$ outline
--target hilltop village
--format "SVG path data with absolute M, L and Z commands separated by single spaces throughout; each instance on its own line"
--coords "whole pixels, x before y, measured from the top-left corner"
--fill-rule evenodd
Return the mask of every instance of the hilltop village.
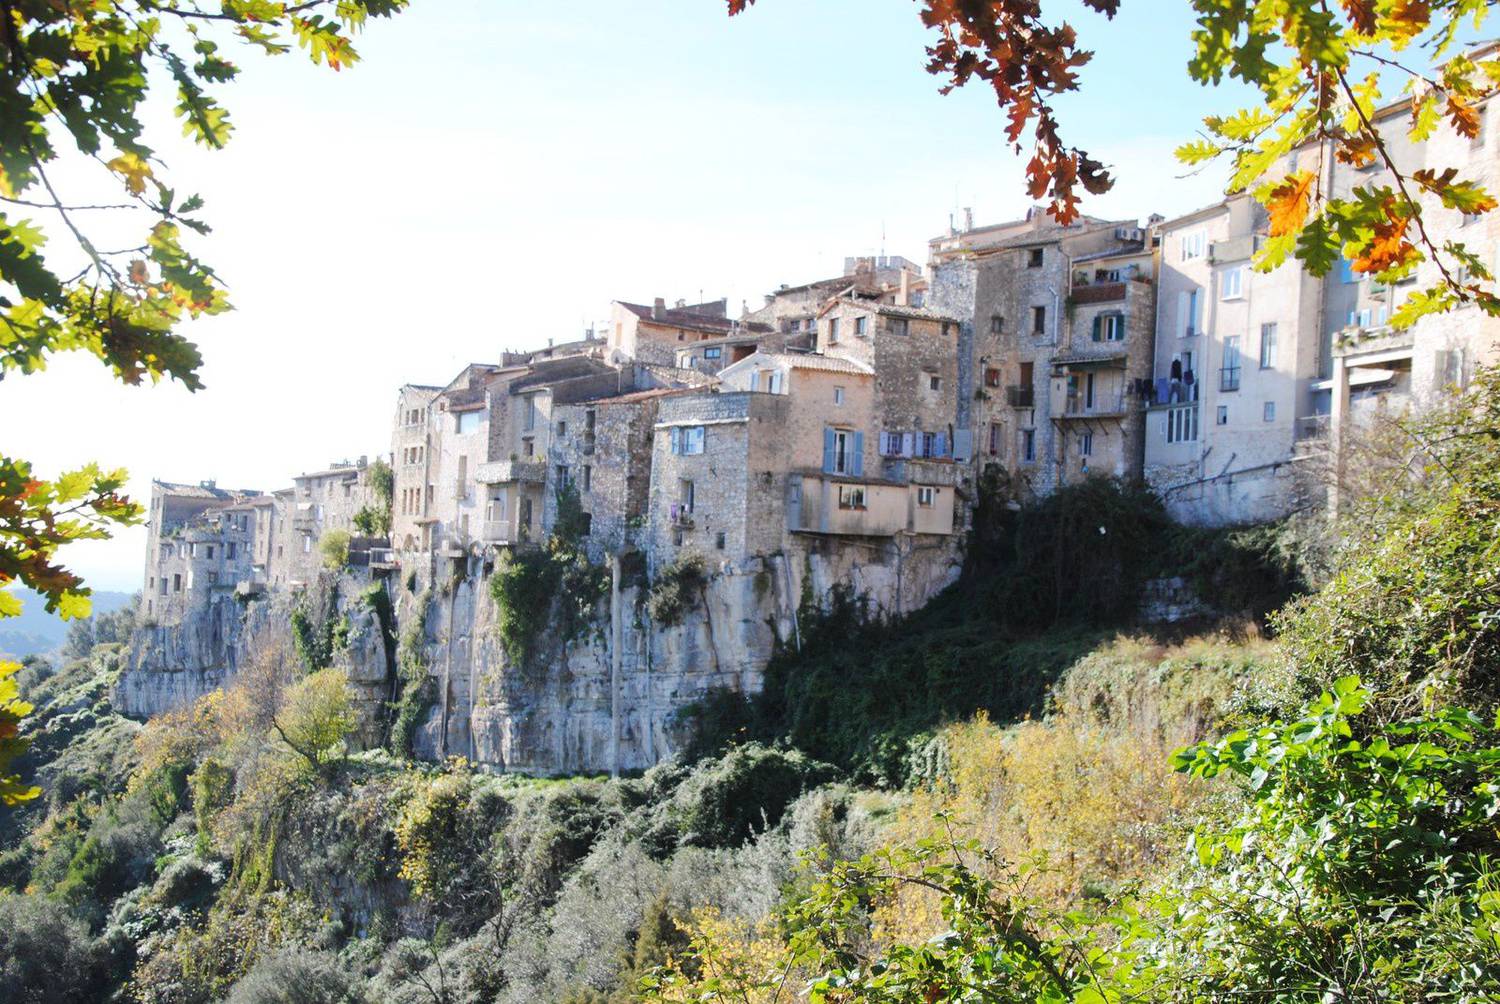
M 347 662 L 375 708 L 399 691 L 393 638 L 416 624 L 413 659 L 434 683 L 414 739 L 417 750 L 537 773 L 648 766 L 672 751 L 675 713 L 714 688 L 753 690 L 775 645 L 797 643 L 799 609 L 843 585 L 885 614 L 909 613 L 957 578 L 982 475 L 1001 475 L 1014 497 L 1038 496 L 1097 475 L 1145 481 L 1180 522 L 1208 525 L 1260 522 L 1336 501 L 1350 441 L 1382 414 L 1396 414 L 1466 384 L 1476 364 L 1494 359 L 1499 321 L 1464 307 L 1396 331 L 1388 323 L 1407 295 L 1437 279 L 1436 268 L 1393 286 L 1343 268 L 1318 278 L 1293 261 L 1267 273 L 1251 266 L 1269 231 L 1263 208 L 1240 195 L 1173 219 L 1053 221 L 1042 212 L 984 227 L 967 218 L 930 242 L 924 266 L 898 256 L 847 258 L 842 274 L 778 288 L 733 318 L 726 302 L 614 301 L 607 326 L 578 341 L 472 363 L 443 385 L 409 384 L 396 391 L 389 459 L 339 462 L 272 492 L 154 482 L 137 644 L 120 692 L 125 708 L 147 715 L 218 686 L 253 649 L 255 635 L 320 589 L 319 610 L 349 609 L 356 589 L 376 581 L 394 598 L 395 625 L 352 622 Z M 566 518 L 590 561 L 612 572 L 597 631 L 559 640 L 530 667 L 495 642 L 495 606 L 484 585 L 507 554 L 542 547 Z M 1485 142 L 1446 134 L 1396 151 L 1409 166 L 1448 165 L 1487 185 L 1496 184 Z M 1437 242 L 1461 238 L 1482 261 L 1496 262 L 1496 221 L 1429 206 L 1427 224 Z M 692 567 L 702 579 L 700 600 L 677 623 L 653 623 L 644 601 L 650 586 Z M 1284 168 L 1319 170 L 1327 192 L 1380 182 L 1380 167 L 1352 168 L 1311 145 L 1293 153 Z M 331 585 L 323 539 L 335 530 L 349 535 L 341 585 Z

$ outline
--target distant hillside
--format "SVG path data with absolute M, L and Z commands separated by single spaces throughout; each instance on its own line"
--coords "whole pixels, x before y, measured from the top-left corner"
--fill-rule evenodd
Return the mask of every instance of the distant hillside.
M 0 655 L 18 658 L 51 652 L 61 646 L 67 635 L 69 625 L 58 616 L 47 612 L 44 597 L 22 587 L 15 587 L 13 591 L 23 604 L 22 613 L 17 617 L 0 620 Z M 95 591 L 92 595 L 94 614 L 111 613 L 128 605 L 134 599 L 129 592 Z

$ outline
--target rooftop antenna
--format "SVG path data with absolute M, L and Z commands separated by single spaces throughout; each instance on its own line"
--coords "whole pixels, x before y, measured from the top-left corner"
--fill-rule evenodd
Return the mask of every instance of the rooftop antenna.
M 886 223 L 882 218 L 881 225 L 881 239 L 880 244 L 879 257 L 884 258 L 886 253 Z

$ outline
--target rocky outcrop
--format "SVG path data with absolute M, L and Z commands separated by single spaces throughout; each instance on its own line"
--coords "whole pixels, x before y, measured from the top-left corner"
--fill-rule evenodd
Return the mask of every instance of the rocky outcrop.
M 332 663 L 348 672 L 362 712 L 359 738 L 366 746 L 381 743 L 390 724 L 389 703 L 399 696 L 393 639 L 415 634 L 415 655 L 432 680 L 432 699 L 419 720 L 413 742 L 414 753 L 430 760 L 459 755 L 494 769 L 541 775 L 642 769 L 670 756 L 684 742 L 682 710 L 715 690 L 755 692 L 778 645 L 800 645 L 799 610 L 823 604 L 835 584 L 846 583 L 878 614 L 909 613 L 957 578 L 960 556 L 950 543 L 926 548 L 899 541 L 766 556 L 710 565 L 701 593 L 672 627 L 651 623 L 644 582 L 624 582 L 596 606 L 593 621 L 576 637 L 564 640 L 549 628 L 525 663 L 513 664 L 499 642 L 485 556 L 435 560 L 431 567 L 404 569 L 402 576 L 382 580 L 394 623 L 386 625 L 367 594 L 367 572 L 354 572 L 320 583 L 300 600 L 310 622 L 336 617 L 342 625 Z M 178 625 L 139 631 L 116 698 L 129 715 L 151 715 L 177 707 L 227 682 L 253 649 L 259 632 L 288 632 L 295 598 L 281 595 L 244 604 L 227 595 Z

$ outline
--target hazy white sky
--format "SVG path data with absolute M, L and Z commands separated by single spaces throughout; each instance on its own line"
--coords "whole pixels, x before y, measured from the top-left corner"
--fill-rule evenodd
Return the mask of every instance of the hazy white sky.
M 766 0 L 731 22 L 721 0 L 591 0 L 569 4 L 481 0 L 417 0 L 407 14 L 371 26 L 359 44 L 365 62 L 337 75 L 293 55 L 272 60 L 236 53 L 245 73 L 224 95 L 238 129 L 227 151 L 210 154 L 184 148 L 163 116 L 157 143 L 178 190 L 202 193 L 215 233 L 194 246 L 228 281 L 236 312 L 189 326 L 205 355 L 205 390 L 192 395 L 173 385 L 121 389 L 94 360 L 58 358 L 44 375 L 5 378 L 0 395 L 4 447 L 50 474 L 91 459 L 131 469 L 133 493 L 145 501 L 151 478 L 273 489 L 336 458 L 386 452 L 396 387 L 405 382 L 446 382 L 464 363 L 579 335 L 614 299 L 729 297 L 732 312 L 778 285 L 837 274 L 846 255 L 884 249 L 922 262 L 927 239 L 945 230 L 950 213 L 971 205 L 980 224 L 1025 211 L 1021 164 L 1003 142 L 1001 114 L 981 89 L 943 97 L 923 69 L 925 32 L 910 0 Z M 1215 200 L 1221 172 L 1184 179 L 1170 152 L 1208 112 L 1232 109 L 1236 94 L 1205 92 L 1187 81 L 1189 5 L 1134 0 L 1113 23 L 1062 2 L 1098 56 L 1085 71 L 1083 92 L 1063 102 L 1067 135 L 1115 167 L 1117 190 L 1085 204 L 1086 212 L 1122 218 L 1181 212 Z M 64 557 L 97 588 L 139 589 L 144 532 L 130 531 L 107 543 L 74 545 Z

